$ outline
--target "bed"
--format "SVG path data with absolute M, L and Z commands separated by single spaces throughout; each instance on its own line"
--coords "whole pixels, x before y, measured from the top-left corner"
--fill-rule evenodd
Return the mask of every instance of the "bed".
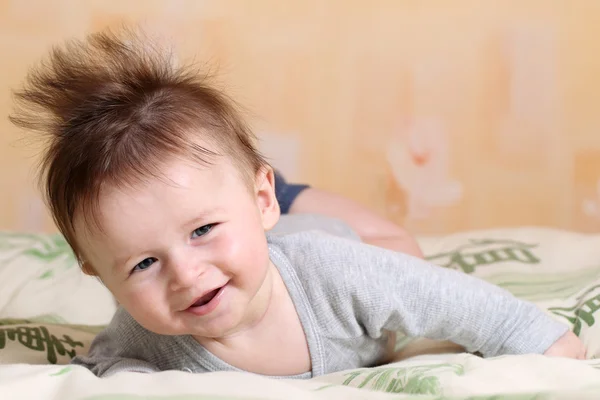
M 595 320 L 600 314 L 600 235 L 589 235 L 541 227 L 520 227 L 516 228 L 463 232 L 442 236 L 419 237 L 419 241 L 428 259 L 437 264 L 475 275 L 507 289 L 519 297 L 533 301 L 555 318 L 569 324 L 587 346 L 589 359 L 584 361 L 536 356 L 505 356 L 487 359 L 460 352 L 447 344 L 398 336 L 395 362 L 383 366 L 344 371 L 303 381 L 270 379 L 250 374 L 226 372 L 195 375 L 185 372 L 172 371 L 150 374 L 123 373 L 101 380 L 83 368 L 69 365 L 69 361 L 75 354 L 85 354 L 93 338 L 109 320 L 116 307 L 115 302 L 100 282 L 81 273 L 71 252 L 61 236 L 8 232 L 0 233 L 0 399 L 39 399 L 116 400 L 135 399 L 178 400 L 205 399 L 384 399 L 600 399 L 600 327 Z

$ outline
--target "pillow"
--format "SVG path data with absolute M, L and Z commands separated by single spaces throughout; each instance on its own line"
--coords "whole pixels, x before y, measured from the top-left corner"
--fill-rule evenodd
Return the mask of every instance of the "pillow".
M 87 325 L 107 325 L 116 310 L 116 304 L 111 294 L 97 278 L 88 276 L 82 273 L 72 251 L 62 235 L 35 234 L 0 232 L 0 318 L 30 318 L 45 315 L 51 315 L 63 323 Z
M 0 364 L 13 364 L 17 363 L 36 364 L 68 364 L 74 356 L 87 354 L 91 343 L 96 334 L 104 327 L 100 326 L 85 326 L 53 324 L 49 322 L 52 318 L 42 318 L 28 320 L 0 319 Z

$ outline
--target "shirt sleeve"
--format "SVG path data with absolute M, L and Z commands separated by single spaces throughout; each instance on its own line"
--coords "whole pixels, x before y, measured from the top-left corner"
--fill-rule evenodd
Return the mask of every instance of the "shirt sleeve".
M 479 352 L 486 357 L 508 354 L 543 353 L 568 330 L 568 326 L 559 322 L 532 303 L 518 299 L 507 291 L 482 280 L 457 271 L 440 267 L 415 257 L 324 234 L 304 234 L 304 243 L 293 243 L 290 249 L 295 262 L 306 265 L 314 265 L 321 277 L 322 294 L 317 297 L 326 298 L 334 315 L 354 318 L 365 334 L 375 338 L 381 337 L 383 331 L 402 331 L 409 336 L 451 341 L 463 346 L 470 352 Z M 309 277 L 312 281 L 308 290 L 314 290 L 316 272 Z M 302 273 L 302 265 L 297 269 Z
M 99 377 L 107 377 L 115 374 L 119 372 L 129 372 L 148 373 L 159 372 L 159 369 L 155 366 L 147 362 L 142 360 L 119 357 L 94 357 L 76 357 L 70 364 L 83 366 Z
M 88 369 L 98 377 L 107 377 L 120 372 L 133 372 L 146 373 L 159 372 L 161 368 L 149 361 L 151 352 L 157 346 L 144 335 L 145 330 L 135 329 L 137 325 L 129 315 L 123 309 L 119 308 L 108 326 L 94 338 L 87 355 L 77 356 L 71 360 L 71 364 L 82 366 Z
M 285 214 L 289 213 L 290 208 L 297 196 L 304 190 L 311 186 L 304 184 L 289 184 L 279 172 L 275 170 L 275 194 L 280 206 L 281 213 Z

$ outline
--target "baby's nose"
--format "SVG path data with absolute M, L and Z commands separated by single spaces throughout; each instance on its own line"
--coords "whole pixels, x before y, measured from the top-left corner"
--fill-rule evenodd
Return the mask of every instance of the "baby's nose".
M 175 291 L 193 286 L 204 272 L 207 269 L 197 263 L 191 262 L 180 262 L 174 263 L 171 267 L 170 276 L 170 289 Z

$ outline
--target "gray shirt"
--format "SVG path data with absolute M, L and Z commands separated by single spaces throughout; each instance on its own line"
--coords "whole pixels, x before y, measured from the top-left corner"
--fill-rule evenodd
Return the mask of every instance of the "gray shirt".
M 308 344 L 312 365 L 311 372 L 287 378 L 309 378 L 337 371 L 374 365 L 385 355 L 388 331 L 400 331 L 410 336 L 452 341 L 463 346 L 470 352 L 479 352 L 486 357 L 507 354 L 542 353 L 568 330 L 567 326 L 554 320 L 533 304 L 517 299 L 505 290 L 463 273 L 439 267 L 417 258 L 317 231 L 306 231 L 284 234 L 270 234 L 268 238 L 270 257 L 280 273 L 298 313 Z M 116 314 L 107 329 L 98 335 L 92 344 L 88 355 L 76 357 L 72 363 L 85 366 L 99 376 L 107 376 L 120 371 L 153 372 L 167 370 L 181 370 L 193 372 L 226 371 L 241 371 L 209 352 L 190 336 L 164 336 L 153 333 L 140 326 L 122 307 Z

